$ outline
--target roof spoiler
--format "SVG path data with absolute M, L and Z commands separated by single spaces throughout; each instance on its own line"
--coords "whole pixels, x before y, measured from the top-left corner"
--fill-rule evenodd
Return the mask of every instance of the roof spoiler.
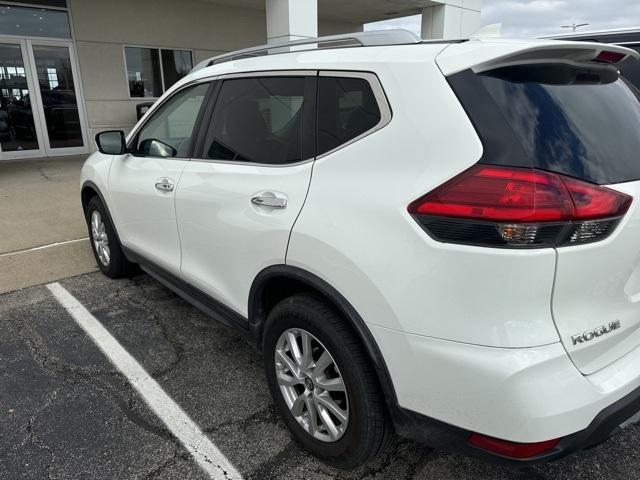
M 588 42 L 580 42 L 549 40 L 513 40 L 509 39 L 491 40 L 484 39 L 452 45 L 443 50 L 438 56 L 436 60 L 439 66 L 445 75 L 451 75 L 470 68 L 477 72 L 508 66 L 542 63 L 567 63 L 577 65 L 587 65 L 603 67 L 616 66 L 628 59 L 640 59 L 640 54 L 634 50 L 616 45 Z M 487 44 L 491 44 L 493 48 L 487 48 Z

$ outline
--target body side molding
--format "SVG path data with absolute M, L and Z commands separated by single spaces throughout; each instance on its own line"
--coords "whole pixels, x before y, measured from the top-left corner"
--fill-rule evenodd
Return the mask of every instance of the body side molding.
M 248 322 L 243 316 L 181 279 L 129 248 L 122 246 L 123 251 L 128 260 L 139 265 L 144 271 L 188 302 L 216 320 L 228 326 L 236 328 L 246 336 L 248 332 L 247 328 Z

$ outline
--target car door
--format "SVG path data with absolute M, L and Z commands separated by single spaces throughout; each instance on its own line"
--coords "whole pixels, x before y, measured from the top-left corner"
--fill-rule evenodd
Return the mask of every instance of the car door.
M 247 78 L 232 78 L 220 81 L 212 114 L 198 141 L 197 156 L 184 169 L 176 196 L 176 210 L 182 248 L 182 274 L 187 282 L 246 317 L 249 291 L 253 279 L 266 266 L 284 263 L 290 231 L 302 207 L 308 190 L 315 151 L 315 107 L 316 71 L 269 74 L 255 74 Z
M 139 255 L 171 272 L 178 274 L 180 266 L 180 245 L 176 223 L 174 202 L 176 185 L 192 153 L 194 141 L 193 136 L 199 114 L 210 87 L 210 83 L 200 83 L 179 90 L 154 111 L 130 142 L 128 148 L 130 153 L 114 158 L 109 175 L 110 207 L 122 244 Z

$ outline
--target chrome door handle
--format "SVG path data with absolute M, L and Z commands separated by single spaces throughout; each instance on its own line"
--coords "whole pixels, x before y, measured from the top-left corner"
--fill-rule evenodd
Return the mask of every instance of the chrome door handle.
M 286 208 L 287 204 L 287 200 L 284 198 L 278 197 L 274 194 L 269 192 L 251 198 L 251 203 L 255 205 L 267 207 L 277 209 L 282 209 Z
M 164 178 L 155 183 L 155 188 L 160 191 L 165 192 L 170 192 L 174 190 L 174 184 L 170 179 Z

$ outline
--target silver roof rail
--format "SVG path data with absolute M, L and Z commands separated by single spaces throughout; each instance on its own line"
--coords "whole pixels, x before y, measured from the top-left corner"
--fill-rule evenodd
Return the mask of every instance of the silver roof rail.
M 282 53 L 289 53 L 282 47 L 307 46 L 311 49 L 356 47 L 414 44 L 423 43 L 420 38 L 408 30 L 396 29 L 388 29 L 390 30 L 369 31 L 305 39 L 279 43 L 269 44 L 243 49 L 207 59 L 196 65 L 192 71 L 217 64 L 240 59 Z

